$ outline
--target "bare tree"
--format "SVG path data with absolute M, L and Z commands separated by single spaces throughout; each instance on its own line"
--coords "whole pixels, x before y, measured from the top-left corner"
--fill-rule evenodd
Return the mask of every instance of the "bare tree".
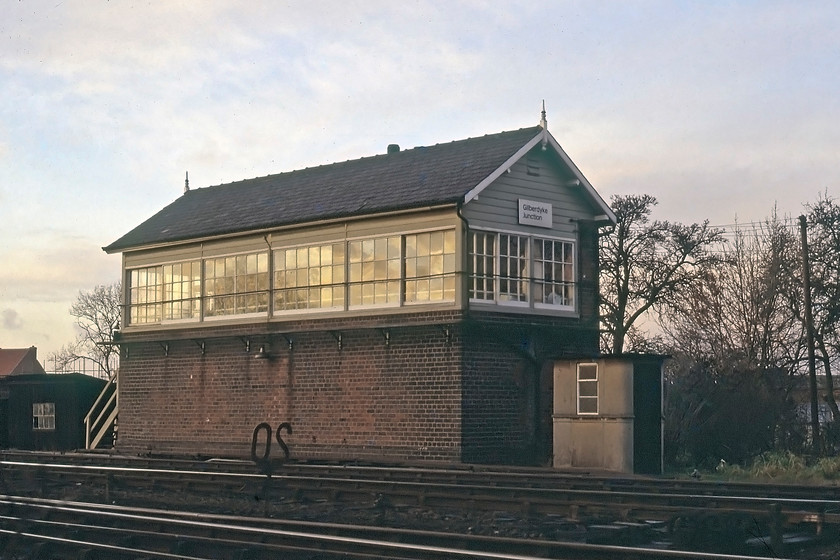
M 775 214 L 764 223 L 757 226 L 751 233 L 736 226 L 733 242 L 722 247 L 720 260 L 714 268 L 710 267 L 690 286 L 685 289 L 679 303 L 665 311 L 660 322 L 671 350 L 677 350 L 712 366 L 739 362 L 746 368 L 760 370 L 779 368 L 790 371 L 795 369 L 802 356 L 802 324 L 789 310 L 790 294 L 796 291 L 798 241 L 790 229 Z
M 50 358 L 55 362 L 57 370 L 63 370 L 79 360 L 91 360 L 104 375 L 110 377 L 118 361 L 119 351 L 112 343 L 114 330 L 119 329 L 121 305 L 121 283 L 117 282 L 113 284 L 96 286 L 92 291 L 81 291 L 70 309 L 70 314 L 76 319 L 75 324 L 80 331 L 75 341 L 63 347 Z
M 624 352 L 628 335 L 633 335 L 639 321 L 646 313 L 678 305 L 683 292 L 693 285 L 709 267 L 720 263 L 721 259 L 712 249 L 724 242 L 723 230 L 710 227 L 707 223 L 686 225 L 664 221 L 650 221 L 650 214 L 657 201 L 650 195 L 616 196 L 611 197 L 611 206 L 617 218 L 617 225 L 601 237 L 601 317 L 605 335 L 602 339 L 606 350 L 616 353 Z
M 806 205 L 808 212 L 806 217 L 809 251 L 812 309 L 815 330 L 814 335 L 817 357 L 823 366 L 826 384 L 824 398 L 836 422 L 840 422 L 840 410 L 834 396 L 833 366 L 840 360 L 840 206 L 837 201 L 823 194 L 816 203 Z
M 681 304 L 670 308 L 660 317 L 667 353 L 672 354 L 666 388 L 665 431 L 670 460 L 688 460 L 699 463 L 719 460 L 744 461 L 759 453 L 774 449 L 804 451 L 807 439 L 794 394 L 800 385 L 799 371 L 804 353 L 803 324 L 790 310 L 789 303 L 797 292 L 799 241 L 795 231 L 774 213 L 766 222 L 747 229 L 736 227 L 733 242 L 721 248 L 723 259 L 683 292 Z

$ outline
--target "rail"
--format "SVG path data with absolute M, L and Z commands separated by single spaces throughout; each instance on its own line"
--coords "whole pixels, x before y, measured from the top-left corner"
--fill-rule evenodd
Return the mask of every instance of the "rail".
M 0 554 L 11 555 L 35 545 L 42 547 L 39 553 L 54 558 L 76 558 L 90 550 L 106 551 L 112 557 L 180 558 L 190 560 L 225 557 L 270 558 L 325 558 L 440 559 L 515 560 L 567 559 L 720 560 L 721 555 L 630 546 L 605 545 L 532 539 L 491 537 L 441 531 L 431 531 L 358 525 L 280 520 L 241 516 L 197 514 L 190 512 L 38 499 L 14 496 L 0 496 L 0 516 L 2 520 Z M 726 558 L 742 560 L 756 557 L 730 554 Z
M 261 517 L 287 517 L 309 512 L 309 504 L 315 504 L 314 516 L 326 515 L 316 508 L 330 506 L 329 515 L 352 513 L 358 508 L 382 507 L 378 514 L 409 511 L 464 512 L 479 516 L 503 512 L 506 517 L 551 525 L 558 519 L 584 524 L 600 519 L 612 519 L 616 523 L 638 523 L 657 520 L 672 531 L 675 543 L 686 548 L 703 550 L 704 543 L 693 544 L 710 530 L 730 536 L 738 529 L 742 535 L 761 530 L 774 551 L 784 546 L 783 531 L 796 531 L 815 540 L 837 534 L 840 527 L 840 499 L 825 487 L 823 499 L 803 490 L 804 496 L 797 496 L 792 488 L 785 489 L 784 495 L 776 495 L 772 485 L 760 496 L 756 484 L 752 495 L 744 496 L 738 486 L 691 484 L 666 480 L 600 479 L 587 489 L 560 486 L 563 480 L 579 485 L 588 477 L 570 476 L 540 485 L 537 473 L 471 472 L 461 469 L 441 469 L 436 477 L 434 469 L 348 467 L 305 465 L 295 465 L 301 472 L 286 472 L 289 463 L 268 477 L 258 473 L 255 464 L 242 461 L 199 462 L 151 460 L 158 467 L 0 461 L 0 479 L 9 489 L 39 497 L 74 496 L 90 500 L 164 508 L 179 504 L 199 512 L 235 511 Z M 598 529 L 606 534 L 630 527 L 614 525 Z M 149 459 L 131 459 L 127 463 L 144 463 Z M 226 468 L 250 469 L 231 473 Z

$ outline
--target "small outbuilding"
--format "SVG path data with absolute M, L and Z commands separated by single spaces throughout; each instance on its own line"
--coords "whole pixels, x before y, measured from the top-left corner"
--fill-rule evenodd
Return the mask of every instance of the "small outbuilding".
M 554 366 L 553 463 L 556 468 L 578 467 L 637 474 L 661 474 L 663 470 L 663 434 L 662 401 L 663 364 L 667 356 L 652 354 L 624 354 L 587 358 L 556 360 Z
M 0 449 L 9 447 L 9 431 L 8 414 L 9 390 L 6 380 L 13 376 L 24 374 L 39 373 L 43 374 L 45 371 L 37 359 L 37 348 L 33 346 L 28 348 L 0 348 Z
M 5 376 L 1 382 L 7 395 L 6 403 L 7 413 L 3 438 L 6 447 L 18 449 L 60 451 L 84 448 L 85 442 L 84 417 L 107 381 L 78 373 L 59 374 L 33 373 Z

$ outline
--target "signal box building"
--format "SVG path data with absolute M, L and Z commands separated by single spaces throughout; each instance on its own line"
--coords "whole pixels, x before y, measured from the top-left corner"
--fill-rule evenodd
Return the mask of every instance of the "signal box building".
M 598 354 L 598 230 L 616 219 L 610 209 L 548 131 L 544 119 L 539 126 L 407 150 L 392 145 L 381 155 L 184 192 L 178 199 L 104 249 L 122 255 L 125 309 L 118 385 L 119 451 L 249 457 L 254 429 L 261 422 L 292 424 L 292 434 L 282 433 L 293 457 L 357 460 L 417 460 L 551 464 L 553 359 L 560 355 Z

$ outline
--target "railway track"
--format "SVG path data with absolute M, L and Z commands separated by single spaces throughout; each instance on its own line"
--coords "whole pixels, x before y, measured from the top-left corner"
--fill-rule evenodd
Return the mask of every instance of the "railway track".
M 1 483 L 34 481 L 34 488 L 42 491 L 51 486 L 59 487 L 74 483 L 101 488 L 108 500 L 113 493 L 128 489 L 201 493 L 223 491 L 233 494 L 270 497 L 290 496 L 356 503 L 384 495 L 393 505 L 458 508 L 467 504 L 473 509 L 515 511 L 527 514 L 549 514 L 576 517 L 584 515 L 616 515 L 620 517 L 666 521 L 693 511 L 737 512 L 758 519 L 768 519 L 781 516 L 787 524 L 806 523 L 840 526 L 840 499 L 785 497 L 764 494 L 747 496 L 726 492 L 726 487 L 717 485 L 718 493 L 692 491 L 692 486 L 675 487 L 664 484 L 652 492 L 636 486 L 628 486 L 623 489 L 584 489 L 554 486 L 519 485 L 509 478 L 488 484 L 485 478 L 474 479 L 464 476 L 456 482 L 431 480 L 421 482 L 397 480 L 395 475 L 378 477 L 359 476 L 357 468 L 340 473 L 297 475 L 281 471 L 270 477 L 257 473 L 129 467 L 0 461 Z
M 4 558 L 29 557 L 62 558 L 179 558 L 184 560 L 218 558 L 262 559 L 283 557 L 291 560 L 341 558 L 422 559 L 468 558 L 482 560 L 572 559 L 651 560 L 659 559 L 720 560 L 722 556 L 714 554 L 525 539 L 501 538 L 430 531 L 306 522 L 164 510 L 39 499 L 0 495 L 0 551 Z M 747 556 L 727 555 L 726 558 L 747 560 Z
M 598 474 L 589 472 L 575 473 L 560 472 L 552 469 L 457 465 L 444 467 L 360 465 L 352 464 L 325 464 L 301 462 L 276 462 L 271 468 L 273 475 L 332 478 L 349 478 L 365 480 L 487 486 L 513 486 L 538 489 L 543 488 L 551 489 L 621 491 L 645 493 L 730 495 L 752 497 L 840 500 L 840 485 L 808 485 L 653 478 Z M 117 456 L 91 453 L 74 453 L 62 454 L 38 452 L 0 451 L 0 461 L 28 464 L 62 464 L 140 468 L 147 469 L 254 474 L 261 472 L 252 461 L 210 459 L 205 460 L 167 459 L 144 457 Z
M 628 541 L 627 534 L 639 531 L 640 522 L 659 522 L 670 529 L 669 538 L 679 547 L 698 549 L 706 548 L 710 540 L 739 540 L 748 534 L 777 552 L 784 549 L 785 531 L 797 530 L 813 539 L 834 537 L 840 528 L 840 499 L 836 499 L 836 487 L 802 487 L 787 485 L 743 485 L 574 475 L 529 469 L 386 467 L 367 465 L 320 465 L 288 463 L 275 467 L 270 475 L 257 473 L 254 463 L 222 461 L 197 461 L 118 458 L 95 461 L 102 456 L 39 455 L 34 463 L 31 455 L 0 453 L 0 492 L 27 494 L 31 497 L 74 499 L 128 505 L 190 508 L 196 515 L 222 511 L 261 518 L 299 516 L 305 504 L 339 504 L 351 513 L 354 508 L 404 511 L 408 508 L 427 511 L 505 513 L 509 519 L 521 518 L 543 527 L 536 537 L 575 538 L 554 525 L 576 524 L 599 538 Z

